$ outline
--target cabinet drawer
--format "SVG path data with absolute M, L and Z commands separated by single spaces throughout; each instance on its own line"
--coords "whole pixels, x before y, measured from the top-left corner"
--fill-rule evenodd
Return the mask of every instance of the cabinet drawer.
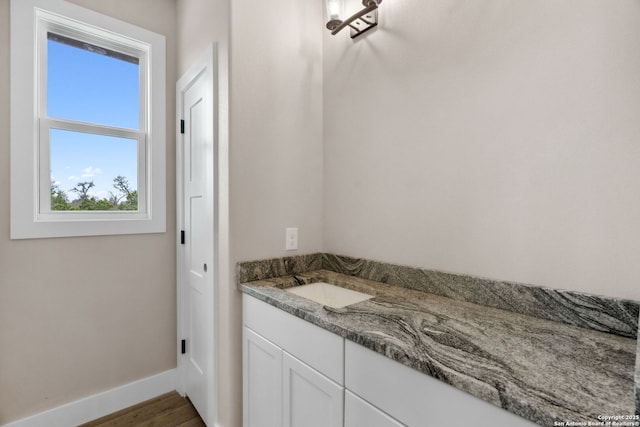
M 347 390 L 345 393 L 345 427 L 403 427 L 403 425 L 378 409 Z
M 479 427 L 532 427 L 537 426 L 531 422 L 422 373 L 401 364 L 357 344 L 347 341 L 345 345 L 345 387 L 352 391 L 373 405 L 410 427 L 448 426 L 461 425 Z
M 344 385 L 344 339 L 339 336 L 248 295 L 243 294 L 243 319 L 244 325 L 261 335 L 268 338 L 272 342 L 297 358 L 308 364 L 340 385 Z

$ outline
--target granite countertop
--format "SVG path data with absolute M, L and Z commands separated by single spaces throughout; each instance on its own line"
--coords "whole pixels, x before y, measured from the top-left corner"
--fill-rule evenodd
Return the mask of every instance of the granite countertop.
M 243 292 L 406 365 L 541 425 L 553 426 L 555 422 L 598 422 L 598 415 L 632 415 L 636 412 L 634 390 L 636 339 L 597 331 L 419 291 L 320 269 L 299 274 L 241 283 L 240 288 Z M 282 290 L 289 287 L 320 281 L 374 295 L 373 299 L 338 309 L 328 307 Z

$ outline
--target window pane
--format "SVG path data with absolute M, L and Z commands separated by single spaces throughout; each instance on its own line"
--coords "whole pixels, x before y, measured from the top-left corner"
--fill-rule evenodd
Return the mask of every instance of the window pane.
M 137 140 L 56 129 L 52 129 L 50 135 L 51 210 L 138 210 L 137 187 Z
M 49 32 L 47 44 L 47 115 L 52 117 L 134 129 L 140 129 L 139 105 L 140 101 L 139 74 L 139 66 L 135 58 L 61 36 Z

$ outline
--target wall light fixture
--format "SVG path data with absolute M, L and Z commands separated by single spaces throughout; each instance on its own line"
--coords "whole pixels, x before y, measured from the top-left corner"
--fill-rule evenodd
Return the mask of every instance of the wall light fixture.
M 343 21 L 339 18 L 342 8 L 342 0 L 326 0 L 327 12 L 329 20 L 325 26 L 331 31 L 331 35 L 335 35 L 346 27 L 350 27 L 351 31 L 350 35 L 352 39 L 357 37 L 369 30 L 377 26 L 378 22 L 378 7 L 382 0 L 362 0 L 364 8 Z

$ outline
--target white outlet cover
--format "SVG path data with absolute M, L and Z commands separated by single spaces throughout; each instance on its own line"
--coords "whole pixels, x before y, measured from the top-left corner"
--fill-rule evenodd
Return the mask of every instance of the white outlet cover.
M 298 228 L 286 228 L 286 235 L 285 250 L 297 250 L 298 248 Z

